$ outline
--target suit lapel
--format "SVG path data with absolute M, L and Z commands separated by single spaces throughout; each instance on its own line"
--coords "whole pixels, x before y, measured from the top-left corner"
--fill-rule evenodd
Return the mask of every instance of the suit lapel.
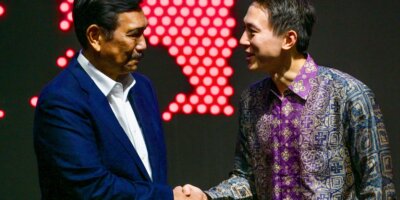
M 129 94 L 129 100 L 133 109 L 142 131 L 143 135 L 145 141 L 152 173 L 153 181 L 156 181 L 158 177 L 158 163 L 157 161 L 158 157 L 155 149 L 157 146 L 154 127 L 152 119 L 152 115 L 155 114 L 150 111 L 151 105 L 147 105 L 150 103 L 143 99 L 144 93 L 149 92 L 140 87 L 140 84 L 136 83 L 134 87 L 131 90 Z
M 103 133 L 104 132 L 109 133 L 115 134 L 114 135 L 122 146 L 123 146 L 134 161 L 134 162 L 141 171 L 144 176 L 150 181 L 151 180 L 140 158 L 125 132 L 119 123 L 112 110 L 107 99 L 90 77 L 83 69 L 79 64 L 76 59 L 72 60 L 77 63 L 70 63 L 72 64 L 70 68 L 71 72 L 75 75 L 80 83 L 81 87 L 87 92 L 89 97 L 88 102 L 92 109 L 94 113 L 94 117 L 100 127 L 104 129 Z

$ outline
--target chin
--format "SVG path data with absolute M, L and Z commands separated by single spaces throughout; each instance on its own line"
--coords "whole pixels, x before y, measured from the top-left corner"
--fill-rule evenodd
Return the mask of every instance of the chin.
M 255 63 L 249 63 L 248 65 L 248 69 L 251 71 L 257 71 L 258 67 L 259 66 Z

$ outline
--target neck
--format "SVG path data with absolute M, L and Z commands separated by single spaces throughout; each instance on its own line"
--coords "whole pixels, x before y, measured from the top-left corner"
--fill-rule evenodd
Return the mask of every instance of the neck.
M 295 54 L 288 54 L 287 56 L 283 56 L 281 62 L 280 61 L 281 66 L 277 68 L 279 69 L 279 70 L 270 74 L 273 81 L 277 87 L 277 88 L 282 96 L 284 92 L 288 87 L 294 80 L 299 73 L 302 67 L 305 63 L 306 62 L 306 58 L 301 54 L 296 52 Z
M 94 67 L 113 80 L 116 81 L 121 78 L 118 74 L 113 73 L 113 72 L 110 67 L 107 67 L 107 62 L 106 64 L 102 58 L 101 59 L 97 52 L 93 51 L 94 50 L 87 48 L 89 49 L 83 50 L 82 49 L 82 53 Z

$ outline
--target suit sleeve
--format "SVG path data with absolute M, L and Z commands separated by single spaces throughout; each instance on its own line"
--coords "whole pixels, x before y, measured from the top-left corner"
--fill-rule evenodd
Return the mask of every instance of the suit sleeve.
M 172 199 L 172 190 L 169 186 L 142 181 L 134 181 L 125 178 L 108 170 L 102 163 L 98 149 L 103 147 L 97 145 L 93 122 L 84 104 L 79 102 L 78 98 L 73 96 L 52 94 L 44 94 L 40 99 L 36 109 L 34 127 L 34 138 L 35 148 L 38 159 L 39 173 L 47 173 L 41 181 L 41 189 L 45 191 L 49 184 L 55 184 L 59 186 L 50 186 L 63 191 L 66 198 L 69 197 L 75 199 Z
M 392 158 L 391 158 L 387 133 L 385 129 L 381 112 L 378 106 L 375 102 L 374 96 L 371 90 L 367 88 L 363 88 L 364 91 L 350 98 L 348 110 L 350 125 L 349 124 L 350 148 L 353 166 L 356 175 L 355 177 L 357 196 L 361 199 L 396 199 L 396 196 L 393 182 L 392 165 Z

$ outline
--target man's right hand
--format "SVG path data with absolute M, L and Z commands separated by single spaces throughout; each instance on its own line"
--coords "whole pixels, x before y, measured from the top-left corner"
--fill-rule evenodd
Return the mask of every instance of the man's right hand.
M 196 187 L 189 184 L 186 184 L 184 187 L 178 186 L 174 188 L 173 192 L 174 196 L 174 200 L 207 200 L 207 197 L 204 192 L 200 189 Z

